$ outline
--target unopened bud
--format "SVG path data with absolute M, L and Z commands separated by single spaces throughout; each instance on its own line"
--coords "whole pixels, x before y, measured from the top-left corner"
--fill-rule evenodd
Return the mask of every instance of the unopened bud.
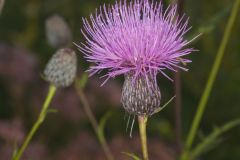
M 122 102 L 124 109 L 130 114 L 141 116 L 151 116 L 160 105 L 161 97 L 160 89 L 159 88 L 153 79 L 149 74 L 148 79 L 147 81 L 145 77 L 139 76 L 134 79 L 134 75 L 130 73 L 125 75 L 125 80 L 123 85 L 121 102 Z
M 5 1 L 6 0 L 0 0 L 0 16 L 2 11 Z
M 49 61 L 44 71 L 44 73 L 46 80 L 50 82 L 57 87 L 66 87 L 72 84 L 76 76 L 77 66 L 77 59 L 76 54 L 73 50 L 68 48 L 63 48 L 65 49 L 59 49 L 52 57 Z
M 65 47 L 66 46 L 70 43 L 71 43 L 72 39 L 72 34 L 70 29 L 68 25 L 63 18 L 57 15 L 54 15 L 50 17 L 46 20 L 45 26 L 47 39 L 49 44 L 50 45 L 55 48 Z

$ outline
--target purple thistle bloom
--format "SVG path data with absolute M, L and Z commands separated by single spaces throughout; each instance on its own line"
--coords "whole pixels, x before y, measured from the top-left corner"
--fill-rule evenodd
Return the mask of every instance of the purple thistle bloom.
M 183 63 L 189 63 L 191 61 L 182 57 L 192 52 L 193 48 L 185 48 L 191 41 L 186 40 L 182 37 L 189 31 L 188 22 L 184 16 L 180 17 L 177 14 L 177 5 L 169 6 L 164 12 L 163 9 L 162 3 L 156 2 L 150 2 L 147 0 L 135 0 L 128 3 L 125 0 L 108 7 L 104 6 L 97 10 L 95 14 L 90 16 L 90 24 L 87 19 L 83 19 L 84 27 L 83 35 L 86 39 L 86 43 L 82 43 L 79 48 L 85 55 L 86 60 L 95 64 L 89 68 L 90 76 L 105 69 L 108 71 L 104 76 L 106 79 L 105 83 L 109 78 L 124 74 L 125 78 L 130 75 L 131 77 L 126 79 L 131 80 L 136 87 L 140 83 L 144 87 L 137 91 L 145 91 L 144 88 L 149 90 L 150 101 L 155 94 L 156 103 L 148 102 L 143 102 L 139 103 L 135 102 L 137 96 L 139 102 L 141 98 L 147 99 L 147 95 L 141 96 L 134 91 L 134 100 L 125 100 L 126 95 L 122 94 L 122 101 L 125 109 L 128 108 L 135 108 L 126 111 L 134 114 L 141 115 L 145 114 L 149 115 L 153 114 L 154 110 L 160 105 L 160 92 L 157 86 L 156 76 L 159 72 L 171 80 L 162 70 L 167 69 L 174 71 L 179 68 L 185 71 L 188 70 L 180 65 Z M 129 91 L 127 96 L 132 96 L 133 91 Z M 139 112 L 139 105 L 143 105 L 142 109 Z M 130 87 L 128 82 L 123 84 L 128 84 L 127 88 Z M 157 94 L 153 93 L 157 90 Z

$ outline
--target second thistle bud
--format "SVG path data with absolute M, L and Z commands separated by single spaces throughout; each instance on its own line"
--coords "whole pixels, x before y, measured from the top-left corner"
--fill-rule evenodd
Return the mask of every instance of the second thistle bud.
M 73 50 L 68 48 L 63 48 L 65 49 L 59 49 L 52 57 L 49 61 L 44 71 L 44 73 L 46 80 L 50 82 L 57 87 L 66 87 L 72 84 L 76 76 L 77 66 L 77 59 L 76 54 Z
M 152 76 L 148 75 L 148 82 L 143 76 L 139 76 L 134 79 L 134 75 L 130 73 L 125 75 L 125 79 L 122 91 L 122 96 L 121 100 L 124 108 L 127 112 L 134 115 L 143 116 L 151 116 L 156 110 L 160 105 L 161 95 L 159 87 L 157 85 L 154 80 Z
M 46 20 L 45 26 L 46 30 L 46 34 L 49 45 L 55 48 L 58 48 L 63 47 L 71 43 L 72 39 L 72 34 L 70 28 L 63 18 L 60 16 L 58 15 L 54 15 L 50 17 Z

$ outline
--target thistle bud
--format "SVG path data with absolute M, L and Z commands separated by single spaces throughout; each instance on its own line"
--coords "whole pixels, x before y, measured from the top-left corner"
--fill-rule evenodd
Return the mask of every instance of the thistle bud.
M 151 116 L 160 105 L 161 95 L 160 90 L 156 83 L 152 77 L 152 76 L 148 75 L 148 80 L 142 76 L 134 77 L 134 75 L 130 73 L 126 74 L 125 75 L 125 80 L 123 85 L 121 102 L 122 102 L 124 109 L 129 113 L 134 115 L 143 116 Z
M 77 59 L 76 54 L 73 50 L 68 48 L 63 48 L 65 49 L 59 49 L 52 57 L 49 61 L 44 71 L 44 73 L 46 80 L 50 82 L 57 87 L 66 87 L 72 84 L 76 75 L 77 67 Z
M 55 48 L 58 48 L 63 47 L 69 44 L 72 40 L 72 34 L 70 29 L 68 25 L 64 20 L 63 18 L 57 15 L 54 15 L 50 17 L 46 20 L 45 26 L 46 30 L 46 34 L 49 45 L 50 45 Z
M 0 0 L 0 16 L 2 11 L 5 1 L 6 0 Z

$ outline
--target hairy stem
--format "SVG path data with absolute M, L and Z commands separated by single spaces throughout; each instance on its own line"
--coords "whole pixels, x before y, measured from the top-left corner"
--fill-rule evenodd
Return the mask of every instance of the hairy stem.
M 138 117 L 139 127 L 139 131 L 141 140 L 142 148 L 143 160 L 149 160 L 148 153 L 147 140 L 146 129 L 147 121 L 147 117 L 139 116 Z
M 39 127 L 43 122 L 47 114 L 47 110 L 51 101 L 52 101 L 53 96 L 54 96 L 56 91 L 56 87 L 52 85 L 50 85 L 47 97 L 46 98 L 41 111 L 37 120 L 27 136 L 23 143 L 21 147 L 13 157 L 12 159 L 15 160 L 19 160 L 21 157 L 26 148 L 31 140 L 33 136 L 36 132 Z
M 82 89 L 82 88 L 78 82 L 76 80 L 75 86 L 77 93 L 83 105 L 83 108 L 93 128 L 103 149 L 106 156 L 108 160 L 112 160 L 114 159 L 112 154 L 106 141 L 104 137 L 100 135 L 99 130 L 99 126 L 97 121 L 91 109 L 87 99 Z
M 194 118 L 189 134 L 187 138 L 186 145 L 186 152 L 182 155 L 182 159 L 188 159 L 188 155 L 187 155 L 192 145 L 201 121 L 205 108 L 214 83 L 221 64 L 222 60 L 230 35 L 232 28 L 237 16 L 238 9 L 240 4 L 240 0 L 236 0 L 233 6 L 233 8 L 229 19 L 225 30 L 224 35 L 217 53 L 214 63 L 212 68 L 205 88 L 199 104 L 197 109 L 196 116 L 194 116 Z

